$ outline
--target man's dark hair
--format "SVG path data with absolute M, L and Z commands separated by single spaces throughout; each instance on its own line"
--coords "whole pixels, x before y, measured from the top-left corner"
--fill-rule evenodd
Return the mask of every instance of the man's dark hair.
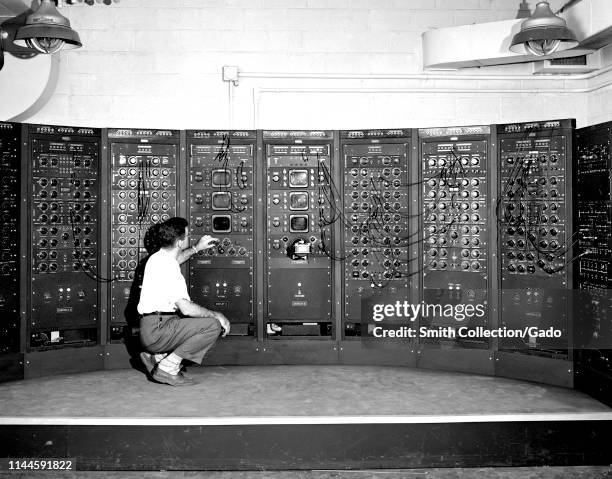
M 160 224 L 159 225 L 157 234 L 159 247 L 166 247 L 173 246 L 175 241 L 180 238 L 182 240 L 185 236 L 185 230 L 188 226 L 188 222 L 185 218 L 179 217 L 173 217 Z
M 143 243 L 149 255 L 153 254 L 160 249 L 159 240 L 159 228 L 162 223 L 155 223 L 148 228 L 143 239 Z

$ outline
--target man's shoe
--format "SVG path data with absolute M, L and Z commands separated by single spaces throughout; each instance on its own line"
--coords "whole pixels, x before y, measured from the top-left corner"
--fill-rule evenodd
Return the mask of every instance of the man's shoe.
M 146 369 L 149 375 L 151 375 L 156 365 L 156 363 L 154 359 L 154 356 L 149 353 L 143 351 L 143 352 L 140 353 L 140 358 Z
M 183 376 L 180 372 L 176 375 L 170 374 L 158 368 L 155 368 L 152 375 L 152 379 L 160 383 L 167 384 L 173 386 L 186 386 L 194 384 L 193 381 Z

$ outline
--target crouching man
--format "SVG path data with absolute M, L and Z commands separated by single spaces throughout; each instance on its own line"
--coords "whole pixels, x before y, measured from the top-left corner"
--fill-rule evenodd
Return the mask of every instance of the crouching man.
M 140 322 L 140 336 L 141 342 L 146 351 L 141 353 L 141 359 L 153 380 L 174 386 L 192 385 L 193 381 L 181 373 L 181 361 L 185 359 L 201 364 L 206 353 L 214 344 L 220 335 L 225 336 L 230 332 L 230 323 L 222 313 L 209 310 L 191 301 L 188 292 L 185 279 L 180 270 L 180 265 L 199 251 L 208 248 L 218 240 L 209 236 L 204 236 L 193 246 L 189 247 L 188 232 L 188 222 L 184 218 L 174 217 L 156 226 L 160 250 L 150 256 L 145 268 L 140 298 L 137 309 L 142 316 Z

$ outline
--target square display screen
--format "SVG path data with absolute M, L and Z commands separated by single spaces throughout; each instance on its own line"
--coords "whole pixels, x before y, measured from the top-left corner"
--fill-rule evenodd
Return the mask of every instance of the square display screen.
M 229 210 L 231 207 L 231 193 L 227 192 L 216 192 L 212 194 L 212 210 Z
M 231 176 L 228 170 L 223 169 L 221 170 L 214 170 L 212 173 L 212 187 L 227 187 L 231 186 Z
M 231 232 L 231 217 L 228 215 L 213 215 L 212 220 L 212 228 L 213 232 Z
M 309 228 L 309 221 L 307 215 L 290 215 L 290 232 L 308 232 Z
M 308 170 L 289 170 L 289 187 L 308 187 Z
M 290 195 L 290 210 L 307 210 L 309 206 L 308 196 L 308 192 L 291 192 Z

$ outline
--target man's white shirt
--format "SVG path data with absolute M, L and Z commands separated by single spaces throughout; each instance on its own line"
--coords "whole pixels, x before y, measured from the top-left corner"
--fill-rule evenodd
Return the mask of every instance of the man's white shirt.
M 161 248 L 159 251 L 150 256 L 146 264 L 142 285 L 140 300 L 137 309 L 140 314 L 144 314 L 157 311 L 170 312 L 177 310 L 176 302 L 182 299 L 190 300 L 185 279 L 181 272 L 179 264 L 172 254 Z

